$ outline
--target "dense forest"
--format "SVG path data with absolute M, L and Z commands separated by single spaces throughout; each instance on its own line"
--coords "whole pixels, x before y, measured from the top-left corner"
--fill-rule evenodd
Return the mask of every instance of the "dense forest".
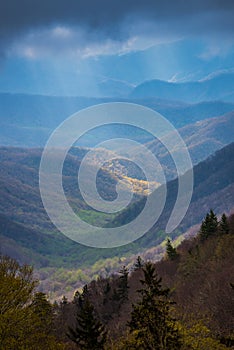
M 59 301 L 51 302 L 44 293 L 38 291 L 39 282 L 34 277 L 33 268 L 27 265 L 21 265 L 15 260 L 5 256 L 0 257 L 0 350 L 48 350 L 52 349 L 109 350 L 171 350 L 175 349 L 190 350 L 211 350 L 234 349 L 234 214 L 227 218 L 225 214 L 219 219 L 211 209 L 205 217 L 196 236 L 187 238 L 176 248 L 168 236 L 164 258 L 155 264 L 149 261 L 145 261 L 139 256 L 130 270 L 124 266 L 119 272 L 106 278 L 100 277 L 75 292 L 73 300 L 69 301 L 65 296 Z

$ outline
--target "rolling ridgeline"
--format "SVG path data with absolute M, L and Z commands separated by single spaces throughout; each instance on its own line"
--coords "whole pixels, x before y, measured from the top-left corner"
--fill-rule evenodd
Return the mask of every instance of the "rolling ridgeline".
M 74 211 L 83 219 L 92 224 L 103 226 L 117 226 L 127 222 L 136 216 L 145 203 L 146 186 L 142 173 L 128 161 L 122 159 L 105 164 L 98 174 L 97 185 L 100 193 L 106 200 L 113 200 L 116 195 L 115 187 L 118 180 L 124 179 L 131 187 L 132 183 L 135 191 L 133 202 L 123 211 L 116 215 L 103 213 L 93 210 L 84 201 L 77 187 L 77 174 L 80 163 L 88 150 L 98 142 L 114 137 L 128 137 L 147 145 L 155 154 L 163 168 L 167 182 L 167 202 L 162 214 L 155 226 L 145 235 L 129 245 L 113 249 L 96 249 L 83 246 L 66 238 L 52 225 L 43 207 L 38 186 L 38 172 L 42 149 L 51 132 L 66 118 L 78 110 L 95 104 L 116 101 L 112 98 L 58 97 L 32 95 L 0 93 L 0 135 L 1 139 L 0 156 L 0 249 L 3 254 L 7 254 L 23 263 L 33 264 L 37 275 L 41 281 L 41 290 L 51 293 L 51 297 L 60 296 L 65 289 L 71 295 L 75 289 L 99 275 L 107 276 L 111 271 L 117 271 L 124 261 L 126 265 L 131 264 L 137 254 L 155 261 L 163 255 L 164 229 L 174 204 L 177 193 L 177 175 L 173 160 L 173 149 L 170 157 L 163 145 L 144 131 L 129 127 L 125 128 L 115 125 L 98 128 L 89 132 L 68 154 L 63 171 L 63 186 L 68 200 Z M 179 101 L 172 101 L 147 95 L 140 98 L 128 97 L 120 98 L 122 102 L 140 103 L 161 113 L 176 127 L 187 145 L 194 166 L 194 193 L 188 212 L 172 238 L 179 242 L 186 232 L 195 232 L 204 214 L 212 207 L 219 216 L 222 212 L 230 213 L 233 209 L 233 186 L 234 162 L 233 157 L 234 127 L 234 105 L 228 97 L 222 102 L 213 99 L 226 92 L 213 89 L 208 102 L 189 103 L 181 102 L 184 96 L 180 95 Z M 201 87 L 206 89 L 209 84 L 228 79 L 230 88 L 232 81 L 224 74 L 209 81 L 199 84 L 198 95 Z M 154 168 L 148 163 L 150 171 L 154 174 Z M 108 150 L 99 149 L 100 155 Z M 174 138 L 172 134 L 165 137 Z M 155 186 L 159 185 L 155 178 Z
M 0 306 L 0 349 L 7 350 L 17 349 L 106 350 L 147 350 L 151 349 L 168 350 L 222 350 L 234 348 L 234 215 L 234 131 L 233 74 L 222 74 L 203 81 L 179 84 L 156 81 L 146 82 L 127 92 L 119 99 L 123 102 L 139 103 L 161 113 L 176 127 L 187 145 L 194 167 L 194 189 L 192 199 L 185 217 L 169 239 L 165 233 L 165 228 L 175 203 L 178 189 L 177 174 L 173 160 L 173 149 L 169 155 L 163 144 L 142 130 L 114 125 L 92 130 L 69 151 L 63 167 L 63 187 L 68 201 L 75 213 L 91 224 L 108 227 L 122 226 L 136 217 L 145 205 L 146 195 L 160 197 L 161 185 L 167 188 L 166 204 L 158 221 L 145 235 L 130 244 L 118 248 L 102 249 L 87 247 L 70 240 L 60 233 L 49 220 L 40 197 L 38 173 L 43 146 L 51 133 L 65 118 L 83 108 L 99 103 L 114 102 L 115 98 L 94 98 L 35 96 L 19 94 L 0 94 L 0 135 L 1 139 L 0 156 L 0 293 L 2 302 Z M 111 137 L 124 137 L 131 138 L 146 145 L 158 157 L 168 183 L 160 185 L 155 178 L 155 192 L 148 194 L 144 174 L 128 160 L 120 159 L 105 163 L 98 173 L 97 188 L 104 199 L 112 201 L 116 196 L 116 183 L 123 180 L 134 189 L 133 201 L 122 211 L 116 214 L 107 214 L 93 210 L 85 203 L 77 186 L 77 175 L 81 161 L 92 146 Z M 87 170 L 92 172 L 95 162 L 105 154 L 114 155 L 110 151 L 98 148 L 97 157 Z M 149 170 L 154 174 L 154 167 L 148 163 Z M 164 137 L 173 138 L 173 133 Z

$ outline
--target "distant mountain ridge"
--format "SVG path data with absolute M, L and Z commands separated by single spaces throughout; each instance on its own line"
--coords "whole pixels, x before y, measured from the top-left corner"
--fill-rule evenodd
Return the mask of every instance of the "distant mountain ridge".
M 9 147 L 0 147 L 0 213 L 5 215 L 10 219 L 22 223 L 41 230 L 52 230 L 51 225 L 44 211 L 40 196 L 38 184 L 38 173 L 42 149 L 13 148 Z M 182 127 L 179 131 L 187 146 L 194 165 L 200 162 L 212 154 L 226 145 L 234 141 L 234 111 L 222 116 L 204 120 Z M 117 160 L 107 163 L 99 174 L 98 181 L 98 187 L 102 195 L 107 199 L 114 199 L 116 195 L 115 186 L 117 179 L 121 179 L 121 175 L 128 181 L 138 187 L 137 191 L 139 195 L 140 184 L 144 190 L 142 174 L 129 162 L 124 161 L 117 158 Z M 82 159 L 89 149 L 82 148 L 72 148 L 69 155 L 66 160 L 64 168 L 64 188 L 72 206 L 76 210 L 89 210 L 77 188 L 77 177 L 79 165 Z M 145 144 L 157 157 L 164 171 L 167 181 L 171 180 L 177 176 L 175 165 L 173 163 L 173 149 L 170 155 L 166 149 L 159 141 L 155 140 Z M 154 177 L 155 171 L 153 164 L 148 164 L 148 169 Z M 109 151 L 107 151 L 99 149 L 99 158 Z M 137 154 L 145 157 L 140 149 Z M 173 133 L 167 137 L 173 138 Z M 155 176 L 155 183 L 158 179 Z
M 133 98 L 166 98 L 172 100 L 177 100 L 192 103 L 197 103 L 203 101 L 221 100 L 228 102 L 233 102 L 234 92 L 234 72 L 224 72 L 206 79 L 198 81 L 184 82 L 168 82 L 156 79 L 147 81 L 142 83 L 135 87 L 135 88 L 130 95 Z
M 37 95 L 11 94 L 0 94 L 0 145 L 19 147 L 43 147 L 51 134 L 58 125 L 71 115 L 82 109 L 89 107 L 93 105 L 103 103 L 116 102 L 116 98 L 110 98 L 100 99 L 94 98 L 43 96 Z M 181 102 L 160 99 L 154 98 L 137 99 L 131 98 L 118 98 L 117 101 L 139 104 L 151 108 L 160 113 L 171 122 L 174 126 L 178 128 L 197 121 L 222 115 L 233 110 L 234 110 L 234 103 L 220 102 L 218 101 L 204 102 L 197 104 L 188 104 Z M 122 129 L 115 131 L 109 127 L 96 130 L 90 131 L 86 138 L 82 138 L 82 144 L 80 141 L 79 146 L 91 147 L 96 144 L 110 137 L 129 136 L 134 135 L 136 140 L 145 142 L 150 141 L 149 135 L 133 132 L 129 129 L 123 133 Z

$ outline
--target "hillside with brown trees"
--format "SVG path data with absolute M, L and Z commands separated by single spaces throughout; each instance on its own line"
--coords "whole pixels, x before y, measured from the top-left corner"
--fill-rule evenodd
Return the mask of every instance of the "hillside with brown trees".
M 127 350 L 135 349 L 144 350 L 171 350 L 176 349 L 189 350 L 221 350 L 234 348 L 234 214 L 227 218 L 225 214 L 219 219 L 211 209 L 202 222 L 197 236 L 186 239 L 176 248 L 168 237 L 166 244 L 166 251 L 163 259 L 155 264 L 138 257 L 131 270 L 124 266 L 118 273 L 105 278 L 100 277 L 74 293 L 73 299 L 69 302 L 65 295 L 60 301 L 51 304 L 44 293 L 37 293 L 37 283 L 33 278 L 30 266 L 21 266 L 15 261 L 2 255 L 0 263 L 1 284 L 0 289 L 1 302 L 0 315 L 0 349 L 43 349 L 56 349 L 84 349 Z

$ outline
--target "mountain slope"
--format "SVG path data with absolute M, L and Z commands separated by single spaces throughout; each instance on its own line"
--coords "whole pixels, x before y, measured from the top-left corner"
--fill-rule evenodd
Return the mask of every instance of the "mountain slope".
M 234 208 L 234 203 L 233 199 L 234 191 L 234 143 L 232 143 L 217 152 L 206 160 L 200 163 L 194 167 L 194 184 L 192 200 L 185 216 L 178 228 L 172 235 L 176 237 L 179 233 L 185 233 L 189 228 L 198 223 L 201 222 L 205 212 L 209 211 L 211 208 L 219 215 L 224 212 L 231 212 Z M 176 200 L 178 183 L 177 179 L 167 182 L 167 195 L 166 204 L 162 213 L 159 219 L 152 229 L 143 237 L 140 239 L 142 247 L 157 245 L 159 243 L 165 238 L 165 234 L 157 234 L 165 229 Z M 116 217 L 114 221 L 115 225 L 123 225 L 129 222 L 129 218 L 134 218 L 139 211 L 139 209 L 143 206 L 142 201 L 139 201 Z M 161 199 L 160 188 L 152 194 L 156 199 L 156 203 Z
M 202 120 L 182 127 L 164 136 L 159 142 L 158 138 L 146 143 L 145 146 L 151 150 L 160 163 L 166 176 L 167 181 L 171 180 L 177 176 L 177 171 L 173 159 L 174 152 L 178 151 L 175 143 L 169 153 L 167 149 L 164 145 L 170 143 L 170 140 L 174 140 L 177 132 L 178 132 L 187 146 L 193 165 L 195 165 L 204 160 L 216 151 L 222 148 L 232 142 L 234 142 L 234 111 L 221 116 Z M 127 158 L 128 156 L 131 160 L 131 154 L 133 155 L 132 160 L 136 154 L 143 162 L 145 159 L 145 151 L 138 147 L 132 147 L 134 148 L 125 150 Z M 141 173 L 127 164 L 126 169 L 131 175 L 131 176 L 139 179 L 143 178 Z M 155 164 L 148 161 L 147 164 L 147 170 L 157 182 Z M 122 161 L 115 160 L 113 163 L 117 169 L 121 167 Z
M 212 154 L 232 142 L 234 142 L 234 111 L 221 116 L 207 119 L 192 123 L 177 130 L 178 131 L 186 145 L 190 155 L 193 165 L 195 165 L 204 160 Z M 173 149 L 169 154 L 166 148 L 157 140 L 147 143 L 147 147 L 157 156 L 164 168 L 169 180 L 176 176 L 176 169 L 172 162 L 173 154 Z M 163 143 L 174 138 L 173 132 L 164 137 L 162 141 Z M 141 157 L 145 157 L 143 153 Z M 176 144 L 175 146 L 175 152 L 176 150 Z
M 0 179 L 6 182 L 1 182 L 0 240 L 1 253 L 8 254 L 22 262 L 26 262 L 34 265 L 39 278 L 43 280 L 42 287 L 44 291 L 53 290 L 57 296 L 64 292 L 65 287 L 72 291 L 96 276 L 100 271 L 104 275 L 118 270 L 123 262 L 127 263 L 135 259 L 134 255 L 144 254 L 148 258 L 158 259 L 162 252 L 161 244 L 166 238 L 164 230 L 174 204 L 177 193 L 177 180 L 170 181 L 167 186 L 168 193 L 165 209 L 155 226 L 146 234 L 135 242 L 123 247 L 112 249 L 97 249 L 85 247 L 66 238 L 55 230 L 39 203 L 39 192 L 36 188 L 37 180 L 32 174 L 36 174 L 37 162 L 41 151 L 35 150 L 18 150 L 3 148 L 1 154 L 1 170 Z M 213 156 L 194 167 L 194 194 L 188 212 L 177 230 L 172 233 L 172 239 L 186 232 L 193 226 L 200 223 L 205 213 L 212 208 L 218 214 L 231 212 L 234 208 L 233 196 L 234 192 L 234 142 L 219 151 Z M 115 218 L 113 225 L 123 225 L 135 216 L 145 204 L 141 200 L 128 208 Z M 75 171 L 70 161 L 71 169 L 68 171 Z M 18 182 L 13 177 L 14 172 Z M 90 210 L 84 210 L 85 214 Z M 7 161 L 9 166 L 5 167 Z M 78 196 L 75 201 L 78 203 Z M 99 218 L 95 217 L 95 221 Z
M 154 265 L 156 269 L 156 276 L 162 279 L 159 285 L 170 288 L 169 298 L 175 302 L 173 306 L 173 314 L 187 332 L 188 338 L 192 345 L 185 344 L 184 349 L 233 349 L 234 341 L 234 335 L 233 331 L 234 321 L 233 276 L 234 272 L 234 214 L 228 218 L 229 226 L 229 233 L 213 232 L 206 241 L 201 241 L 199 237 L 184 240 L 177 248 L 177 256 L 172 259 L 164 252 L 163 258 Z M 116 306 L 114 296 L 117 292 L 120 281 L 121 274 L 94 281 L 87 285 L 88 295 L 100 318 L 107 328 L 110 334 L 116 340 L 116 344 L 121 343 L 127 335 L 127 323 L 130 319 L 133 304 L 139 303 L 139 290 L 143 290 L 142 283 L 143 278 L 142 267 L 133 266 L 136 260 L 127 266 L 131 272 L 128 277 L 127 298 Z M 220 342 L 227 345 L 227 347 L 220 346 Z M 212 337 L 218 341 L 212 342 Z M 144 265 L 144 260 L 140 262 Z M 149 317 L 148 322 L 152 321 Z M 143 284 L 148 286 L 147 282 Z

